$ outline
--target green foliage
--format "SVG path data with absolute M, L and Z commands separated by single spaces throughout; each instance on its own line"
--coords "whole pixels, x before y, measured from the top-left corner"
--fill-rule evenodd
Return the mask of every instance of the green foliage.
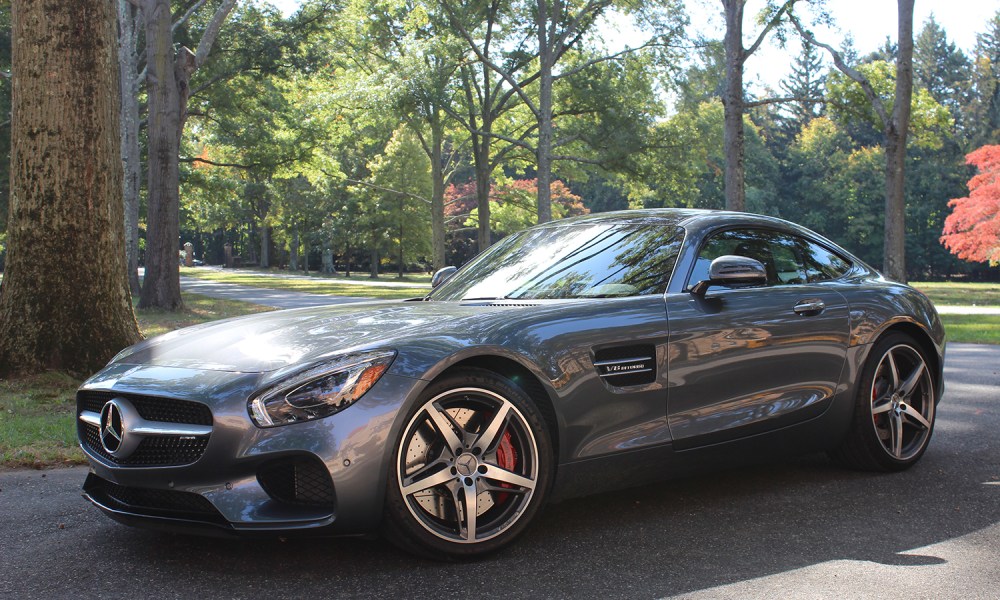
M 941 148 L 953 125 L 953 120 L 948 110 L 936 101 L 926 89 L 916 88 L 912 96 L 909 144 L 914 147 Z M 841 122 L 866 125 L 876 132 L 882 131 L 884 125 L 872 105 L 865 96 L 861 86 L 838 71 L 831 73 L 828 85 L 828 96 L 833 118 Z M 895 65 L 880 60 L 858 66 L 858 70 L 867 78 L 887 109 L 891 111 L 895 90 Z

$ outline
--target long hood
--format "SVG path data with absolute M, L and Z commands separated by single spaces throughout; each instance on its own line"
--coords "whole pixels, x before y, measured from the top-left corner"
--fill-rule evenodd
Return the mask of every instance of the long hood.
M 391 348 L 408 341 L 454 335 L 467 339 L 488 332 L 514 314 L 534 310 L 530 307 L 469 305 L 447 302 L 413 302 L 387 301 L 278 311 L 219 321 L 176 331 L 144 341 L 124 351 L 115 359 L 116 363 L 252 373 L 269 372 L 293 365 L 318 361 L 330 356 L 368 348 Z

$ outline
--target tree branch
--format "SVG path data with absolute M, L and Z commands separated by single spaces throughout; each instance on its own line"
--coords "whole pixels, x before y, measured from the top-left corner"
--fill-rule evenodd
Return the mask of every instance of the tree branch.
M 775 28 L 781 21 L 782 14 L 786 12 L 790 12 L 791 9 L 798 0 L 787 0 L 768 22 L 749 49 L 743 50 L 743 58 L 745 59 L 754 53 L 763 42 L 769 32 Z
M 207 58 L 224 22 L 234 7 L 237 0 L 224 0 L 218 8 L 212 18 L 208 26 L 204 32 L 195 53 L 195 68 L 200 67 Z
M 864 93 L 882 121 L 884 126 L 889 126 L 890 118 L 884 104 L 872 87 L 868 79 L 861 73 L 847 65 L 841 54 L 831 46 L 818 41 L 811 33 L 804 29 L 796 17 L 791 15 L 790 20 L 802 37 L 810 43 L 827 51 L 831 56 L 838 69 L 861 86 Z
M 178 20 L 174 22 L 171 29 L 171 33 L 175 34 L 177 29 L 186 23 L 190 18 L 207 0 L 196 0 Z
M 777 98 L 772 98 L 745 102 L 744 105 L 746 108 L 750 108 L 773 104 L 792 102 L 823 104 L 827 103 L 827 100 L 820 98 L 792 97 L 779 97 Z
M 418 195 L 407 192 L 386 187 L 360 180 L 345 178 L 344 181 L 354 184 L 359 185 L 373 189 L 419 200 L 427 204 L 431 204 L 430 200 Z

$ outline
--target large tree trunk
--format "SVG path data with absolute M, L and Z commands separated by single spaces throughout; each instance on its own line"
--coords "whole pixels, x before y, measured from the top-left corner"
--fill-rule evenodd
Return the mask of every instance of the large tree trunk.
M 902 282 L 906 282 L 905 245 L 905 167 L 906 147 L 911 109 L 913 80 L 912 65 L 913 42 L 912 29 L 914 0 L 898 0 L 898 54 L 896 68 L 896 88 L 892 115 L 885 128 L 886 146 L 886 178 L 884 260 L 883 271 L 888 278 Z
M 182 127 L 179 89 L 172 42 L 170 0 L 153 0 L 151 8 L 145 16 L 146 29 L 148 118 L 148 209 L 144 280 L 139 304 L 140 308 L 153 307 L 174 310 L 182 308 L 179 281 L 179 183 L 178 164 L 180 133 Z
M 726 23 L 726 30 L 724 41 L 726 67 L 726 83 L 722 99 L 724 107 L 724 144 L 725 162 L 724 183 L 726 210 L 745 211 L 744 134 L 743 124 L 744 104 L 743 75 L 746 56 L 743 44 L 742 33 L 744 1 L 740 0 L 723 0 Z
M 118 0 L 119 62 L 121 105 L 121 153 L 124 169 L 123 192 L 124 196 L 125 248 L 129 286 L 133 295 L 140 294 L 140 283 L 138 274 L 139 235 L 138 231 L 140 182 L 141 171 L 139 137 L 139 105 L 138 96 L 139 86 L 137 68 L 138 59 L 137 54 L 139 10 L 127 0 Z
M 85 374 L 103 366 L 118 350 L 140 339 L 125 275 L 117 55 L 114 8 L 107 0 L 76 0 L 69 2 L 14 1 L 13 6 L 13 74 L 10 214 L 8 224 L 9 245 L 5 275 L 0 290 L 0 371 L 4 374 L 56 369 Z

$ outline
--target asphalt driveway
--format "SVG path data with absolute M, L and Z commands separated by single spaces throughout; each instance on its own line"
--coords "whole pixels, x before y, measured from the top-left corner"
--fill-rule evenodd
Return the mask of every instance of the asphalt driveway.
M 440 564 L 412 558 L 377 540 L 284 540 L 236 541 L 171 535 L 127 528 L 105 518 L 78 495 L 86 469 L 0 472 L 0 598 L 301 598 L 656 598 L 676 595 L 709 598 L 997 598 L 1000 593 L 1000 361 L 1000 347 L 956 344 L 948 346 L 945 399 L 940 406 L 935 436 L 922 462 L 906 473 L 886 475 L 844 471 L 818 456 L 710 474 L 551 505 L 518 544 L 494 557 L 466 564 Z

